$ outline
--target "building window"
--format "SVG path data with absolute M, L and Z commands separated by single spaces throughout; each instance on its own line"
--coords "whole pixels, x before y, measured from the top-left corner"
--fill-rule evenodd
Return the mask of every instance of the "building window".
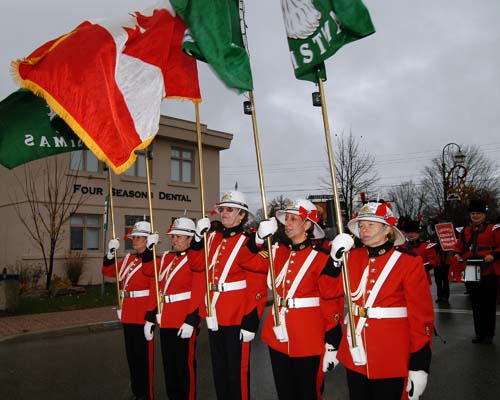
M 136 160 L 129 169 L 125 171 L 124 175 L 131 177 L 146 177 L 145 153 L 143 150 L 138 152 L 137 151 L 137 156 Z
M 141 221 L 145 220 L 149 222 L 150 220 L 149 216 L 143 217 L 145 216 L 136 216 L 126 215 L 125 218 L 125 238 L 128 240 L 125 240 L 125 250 L 133 250 L 132 243 L 132 241 L 127 238 L 127 236 L 132 230 L 135 223 Z
M 100 250 L 101 226 L 101 216 L 93 214 L 75 214 L 70 217 L 70 245 L 71 250 Z
M 171 178 L 170 176 L 171 181 L 179 182 L 184 183 L 193 183 L 194 179 L 193 172 L 193 166 L 194 152 L 191 150 L 176 148 L 172 148 L 171 151 Z
M 96 172 L 100 172 L 100 165 L 99 161 L 91 151 L 87 150 L 79 150 L 70 153 L 70 169 L 74 171 Z

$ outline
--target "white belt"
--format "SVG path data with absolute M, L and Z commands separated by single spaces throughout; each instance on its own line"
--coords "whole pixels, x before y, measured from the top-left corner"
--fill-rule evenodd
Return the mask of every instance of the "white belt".
M 377 319 L 390 318 L 407 318 L 407 307 L 370 307 L 366 308 L 353 304 L 353 312 L 355 316 L 366 318 L 373 318 Z
M 136 298 L 145 297 L 149 296 L 149 290 L 128 291 L 127 291 L 123 290 L 121 292 L 121 297 L 124 298 Z
M 162 301 L 165 303 L 171 303 L 189 299 L 191 298 L 191 292 L 190 291 L 176 294 L 166 295 L 162 295 Z
M 213 283 L 210 284 L 210 291 L 215 292 L 225 292 L 244 289 L 246 288 L 246 280 L 239 280 L 241 281 L 227 282 L 215 284 Z
M 297 308 L 318 307 L 320 304 L 320 297 L 298 298 L 292 298 L 284 299 L 278 296 L 278 305 L 282 307 L 291 308 Z

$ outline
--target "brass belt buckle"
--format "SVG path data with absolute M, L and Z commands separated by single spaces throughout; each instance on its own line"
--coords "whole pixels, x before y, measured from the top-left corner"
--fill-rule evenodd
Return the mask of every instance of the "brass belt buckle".
M 280 298 L 279 305 L 282 307 L 288 307 L 288 299 Z
M 358 313 L 359 317 L 366 318 L 368 313 L 368 308 L 362 307 L 358 307 Z
M 218 286 L 216 284 L 212 283 L 210 283 L 210 291 L 214 292 L 218 292 Z

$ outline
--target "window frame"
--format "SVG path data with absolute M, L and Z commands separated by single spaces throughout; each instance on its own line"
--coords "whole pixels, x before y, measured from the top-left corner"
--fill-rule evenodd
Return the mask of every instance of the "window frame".
M 70 228 L 69 247 L 70 251 L 80 251 L 97 252 L 102 251 L 102 243 L 103 233 L 102 216 L 101 214 L 83 213 L 75 213 L 70 216 L 69 224 Z M 81 229 L 82 232 L 81 237 L 81 248 L 73 248 L 73 229 Z M 87 235 L 90 230 L 94 230 L 97 231 L 97 248 L 88 248 L 89 244 Z M 72 218 L 78 216 L 83 218 L 83 224 L 73 224 Z M 88 224 L 88 218 L 89 216 L 97 218 L 97 224 Z
M 92 174 L 102 174 L 104 170 L 104 165 L 90 150 L 86 149 L 80 149 L 82 150 L 71 151 L 69 157 L 69 171 L 76 172 Z M 88 167 L 89 162 L 88 160 L 89 156 L 93 157 L 97 163 L 97 170 L 88 171 Z M 77 168 L 73 168 L 73 159 L 77 154 L 82 154 L 80 159 L 81 163 L 81 166 L 79 162 Z
M 146 158 L 146 154 L 145 150 L 139 150 L 135 152 L 137 157 L 133 164 L 123 173 L 123 179 L 145 179 L 147 178 L 145 162 Z M 143 172 L 145 175 L 139 175 L 139 172 Z M 151 162 L 150 167 L 151 168 L 150 172 L 152 175 L 152 169 Z M 132 175 L 130 172 L 132 169 Z M 143 169 L 143 171 L 140 170 Z
M 170 170 L 169 181 L 176 185 L 195 185 L 195 169 L 196 165 L 195 154 L 195 149 L 179 146 L 171 146 L 170 151 Z M 189 181 L 184 181 L 184 177 L 183 166 L 184 163 L 189 163 L 190 167 L 190 174 Z M 173 174 L 173 162 L 175 161 L 179 163 L 178 174 L 179 174 L 178 179 L 174 179 Z M 191 156 L 190 155 L 190 159 L 182 157 L 182 152 L 189 152 Z M 173 153 L 175 150 L 181 154 L 178 156 L 174 156 Z

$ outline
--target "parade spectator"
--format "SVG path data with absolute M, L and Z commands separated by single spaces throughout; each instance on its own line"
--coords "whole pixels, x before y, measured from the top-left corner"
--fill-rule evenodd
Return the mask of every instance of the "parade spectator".
M 238 191 L 230 191 L 223 194 L 220 201 L 216 206 L 216 210 L 220 217 L 223 228 L 221 232 L 214 231 L 207 235 L 210 300 L 211 305 L 210 316 L 205 307 L 202 311 L 207 323 L 212 361 L 212 370 L 218 400 L 249 399 L 249 376 L 250 342 L 257 332 L 260 303 L 265 305 L 266 297 L 264 291 L 257 297 L 255 281 L 250 287 L 247 283 L 247 276 L 256 272 L 247 271 L 241 267 L 241 254 L 248 239 L 244 231 L 244 226 L 248 219 L 250 213 L 244 194 Z M 195 241 L 192 242 L 192 249 L 188 255 L 189 262 L 195 271 L 205 271 L 205 262 L 202 236 L 211 226 L 209 218 L 201 218 L 197 224 Z M 266 273 L 259 273 L 261 283 L 260 286 L 265 288 Z
M 457 240 L 456 247 L 457 257 L 464 261 L 466 265 L 465 276 L 466 284 L 471 298 L 475 335 L 471 343 L 491 344 L 495 334 L 496 316 L 496 311 L 500 270 L 500 224 L 491 224 L 486 222 L 487 206 L 485 200 L 475 199 L 470 201 L 468 209 L 471 223 L 462 230 Z
M 368 202 L 348 224 L 350 231 L 362 241 L 364 247 L 351 249 L 348 256 L 348 267 L 354 317 L 354 333 L 348 326 L 341 342 L 337 358 L 346 368 L 350 400 L 378 399 L 391 400 L 399 400 L 403 398 L 418 399 L 425 390 L 430 366 L 434 316 L 430 290 L 421 258 L 399 246 L 405 242 L 405 237 L 395 225 L 396 219 L 387 203 Z M 349 249 L 349 234 L 340 234 L 332 241 L 332 254 L 338 254 Z M 356 338 L 356 346 L 353 346 L 353 334 Z
M 127 360 L 129 368 L 131 384 L 134 399 L 141 400 L 153 399 L 153 342 L 146 340 L 144 332 L 148 331 L 152 339 L 155 315 L 147 315 L 150 308 L 149 301 L 151 282 L 154 278 L 153 252 L 148 248 L 158 242 L 158 234 L 150 234 L 150 223 L 146 221 L 138 221 L 134 226 L 128 237 L 132 242 L 136 254 L 127 254 L 122 260 L 118 268 L 118 279 L 120 284 L 121 310 L 119 317 L 123 327 Z M 102 270 L 104 276 L 116 278 L 115 259 L 115 254 L 121 245 L 118 239 L 114 238 L 109 241 L 107 254 L 104 259 Z
M 335 367 L 338 363 L 336 356 L 341 337 L 341 321 L 343 310 L 343 289 L 339 266 L 335 267 L 328 251 L 321 247 L 312 245 L 312 239 L 323 239 L 324 233 L 318 222 L 316 207 L 309 200 L 297 199 L 287 205 L 285 210 L 277 211 L 276 218 L 285 228 L 285 233 L 291 241 L 291 245 L 278 244 L 272 251 L 273 256 L 280 324 L 275 326 L 274 307 L 263 324 L 262 339 L 269 347 L 273 375 L 278 396 L 280 400 L 321 399 L 324 372 Z M 245 261 L 248 268 L 259 268 L 267 272 L 269 252 L 262 251 L 264 239 L 278 230 L 276 220 L 272 219 L 261 222 L 256 234 L 247 244 L 253 254 Z

